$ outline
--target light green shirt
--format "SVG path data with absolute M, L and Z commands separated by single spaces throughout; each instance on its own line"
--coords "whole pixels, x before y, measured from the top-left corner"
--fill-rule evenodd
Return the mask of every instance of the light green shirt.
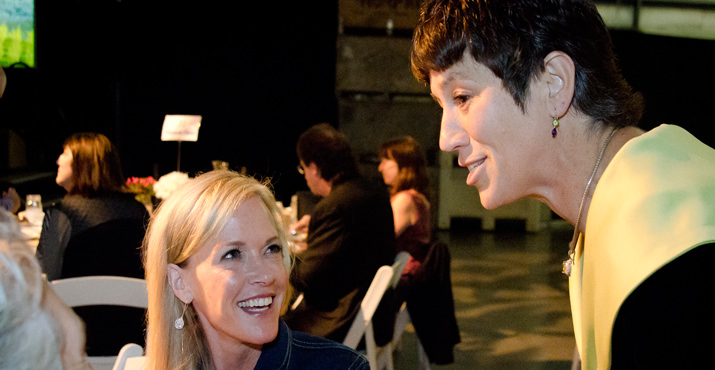
M 662 125 L 628 142 L 616 155 L 605 170 L 595 189 L 587 218 L 586 231 L 579 238 L 572 275 L 569 280 L 571 305 L 575 333 L 583 369 L 609 369 L 611 365 L 611 338 L 614 321 L 622 303 L 637 286 L 662 266 L 699 245 L 715 241 L 715 151 L 698 140 L 680 127 L 669 125 Z

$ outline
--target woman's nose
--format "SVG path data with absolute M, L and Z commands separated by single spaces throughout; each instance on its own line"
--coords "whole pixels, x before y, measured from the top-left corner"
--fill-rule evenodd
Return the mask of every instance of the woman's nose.
M 469 141 L 468 135 L 466 133 L 459 124 L 459 123 L 447 110 L 443 110 L 440 127 L 439 145 L 441 150 L 447 152 L 451 152 L 456 150 L 461 146 L 467 145 Z
M 272 283 L 275 279 L 274 268 L 270 264 L 266 263 L 259 258 L 246 265 L 246 275 L 250 283 L 255 284 L 259 284 L 268 285 Z

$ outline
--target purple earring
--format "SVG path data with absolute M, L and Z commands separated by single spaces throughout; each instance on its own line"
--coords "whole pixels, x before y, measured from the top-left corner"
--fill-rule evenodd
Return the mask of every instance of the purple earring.
M 553 121 L 552 122 L 553 128 L 551 134 L 552 134 L 552 138 L 554 138 L 556 137 L 558 133 L 557 129 L 559 125 L 558 117 L 554 117 Z

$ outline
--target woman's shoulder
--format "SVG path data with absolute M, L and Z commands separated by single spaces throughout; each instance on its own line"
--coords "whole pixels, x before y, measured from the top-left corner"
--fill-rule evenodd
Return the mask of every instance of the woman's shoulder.
M 66 195 L 58 205 L 58 208 L 72 217 L 72 215 L 85 215 L 102 214 L 101 219 L 126 218 L 145 218 L 146 209 L 144 205 L 136 200 L 132 193 L 108 193 L 93 197 L 86 197 L 78 195 Z
M 417 205 L 423 205 L 428 206 L 429 202 L 425 195 L 419 192 L 415 189 L 407 189 L 399 192 L 395 194 L 391 197 L 391 202 L 400 202 L 412 204 Z

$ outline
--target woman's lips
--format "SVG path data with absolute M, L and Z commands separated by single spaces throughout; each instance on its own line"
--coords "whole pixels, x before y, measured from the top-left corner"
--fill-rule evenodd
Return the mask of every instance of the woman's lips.
M 477 161 L 470 164 L 465 167 L 469 170 L 469 174 L 466 181 L 467 184 L 470 185 L 476 186 L 477 171 L 486 160 L 486 156 Z

